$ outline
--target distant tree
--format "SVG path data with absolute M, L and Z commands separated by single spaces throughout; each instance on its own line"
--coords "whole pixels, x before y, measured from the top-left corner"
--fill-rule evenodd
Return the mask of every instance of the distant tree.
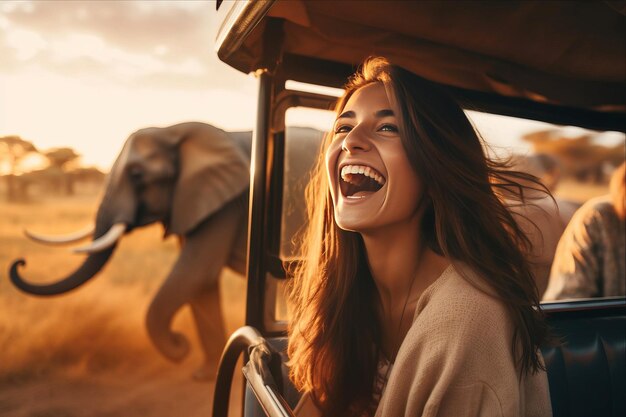
M 20 161 L 28 154 L 34 152 L 38 152 L 35 146 L 30 142 L 25 140 L 18 136 L 12 135 L 0 137 L 0 159 L 3 164 L 7 163 L 9 167 L 9 173 L 15 175 Z
M 7 186 L 7 200 L 12 201 L 23 199 L 23 192 L 16 179 L 17 169 L 21 160 L 29 154 L 38 152 L 36 148 L 31 142 L 27 141 L 16 135 L 0 136 L 0 163 L 9 167 L 9 172 L 6 176 Z
M 561 132 L 557 128 L 525 134 L 522 138 L 533 145 L 533 150 L 537 153 L 545 153 L 556 157 L 560 164 L 562 175 L 573 177 L 580 181 L 590 180 L 597 183 L 607 180 L 605 173 L 607 166 L 617 167 L 624 160 L 624 145 L 618 145 L 611 147 L 599 145 L 594 142 L 594 134 L 583 134 L 576 137 L 563 137 Z
M 49 172 L 58 176 L 61 180 L 60 186 L 64 193 L 68 195 L 74 194 L 73 176 L 69 174 L 69 167 L 70 163 L 76 160 L 81 156 L 71 148 L 64 147 L 62 148 L 53 148 L 42 153 L 49 160 Z
M 77 167 L 70 170 L 67 174 L 71 175 L 74 186 L 82 193 L 86 193 L 93 194 L 99 191 L 102 187 L 104 183 L 106 175 L 96 167 Z
M 74 176 L 76 181 L 87 182 L 100 183 L 104 181 L 106 174 L 97 168 L 95 167 L 76 167 L 69 172 Z
M 48 159 L 50 166 L 57 167 L 67 171 L 67 166 L 70 162 L 74 161 L 82 155 L 77 153 L 71 148 L 63 147 L 65 148 L 54 148 L 43 152 L 44 156 Z

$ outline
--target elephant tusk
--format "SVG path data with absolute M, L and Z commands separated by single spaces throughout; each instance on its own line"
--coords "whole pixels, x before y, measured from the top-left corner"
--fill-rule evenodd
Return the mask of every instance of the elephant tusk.
M 94 230 L 94 226 L 89 226 L 89 227 L 79 231 L 64 235 L 54 236 L 48 236 L 32 232 L 26 229 L 24 230 L 24 234 L 29 238 L 34 241 L 45 244 L 59 245 L 76 242 L 86 238 L 93 234 Z
M 127 227 L 125 223 L 116 223 L 108 230 L 106 234 L 93 241 L 88 245 L 76 248 L 73 251 L 76 253 L 86 253 L 90 254 L 100 252 L 111 247 L 116 244 L 119 239 L 124 233 Z

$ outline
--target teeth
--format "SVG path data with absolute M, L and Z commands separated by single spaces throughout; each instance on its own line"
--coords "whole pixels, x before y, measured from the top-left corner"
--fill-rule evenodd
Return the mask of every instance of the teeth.
M 345 181 L 349 182 L 347 175 L 354 174 L 362 174 L 368 177 L 373 179 L 381 185 L 384 185 L 385 181 L 383 177 L 380 175 L 373 169 L 369 167 L 361 165 L 345 165 L 341 170 L 341 178 Z

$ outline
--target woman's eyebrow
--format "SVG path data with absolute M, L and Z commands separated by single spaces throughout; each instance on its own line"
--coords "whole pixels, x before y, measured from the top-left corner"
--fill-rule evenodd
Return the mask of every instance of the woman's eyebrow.
M 380 118 L 393 116 L 395 115 L 392 109 L 383 109 L 376 112 L 375 113 L 375 117 Z M 350 110 L 343 113 L 337 117 L 337 119 L 346 118 L 355 118 L 356 116 L 355 112 Z
M 356 116 L 355 112 L 353 111 L 346 111 L 337 117 L 337 119 L 346 118 L 355 118 Z
M 394 114 L 393 110 L 389 109 L 384 109 L 376 112 L 375 115 L 377 118 L 381 118 L 385 117 L 394 116 Z

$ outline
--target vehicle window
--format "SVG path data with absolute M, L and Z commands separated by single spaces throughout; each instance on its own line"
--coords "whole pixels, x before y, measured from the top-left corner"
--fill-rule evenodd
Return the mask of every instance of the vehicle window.
M 295 236 L 306 224 L 306 215 L 304 203 L 305 190 L 310 178 L 311 171 L 320 153 L 320 149 L 324 133 L 330 129 L 334 120 L 334 112 L 304 108 L 290 108 L 286 114 L 285 155 L 283 186 L 283 204 L 281 224 L 281 234 L 280 257 L 283 261 L 293 261 L 299 258 L 298 246 L 294 240 Z M 284 282 L 269 275 L 267 282 L 266 305 L 273 305 L 273 321 L 278 322 L 274 326 L 280 327 L 280 322 L 287 320 L 288 314 L 285 300 Z M 271 326 L 272 318 L 265 323 Z
M 545 301 L 606 297 L 624 295 L 624 228 L 617 218 L 611 202 L 609 183 L 617 168 L 624 163 L 625 147 L 625 135 L 619 132 L 598 132 L 570 126 L 558 126 L 541 122 L 467 111 L 468 115 L 485 140 L 489 153 L 498 158 L 512 157 L 514 168 L 538 176 L 553 194 L 558 208 L 548 198 L 526 206 L 521 212 L 533 220 L 537 228 L 527 224 L 525 229 L 534 245 L 532 257 L 534 271 L 539 289 Z
M 334 119 L 334 114 L 328 111 L 300 108 L 292 108 L 287 111 L 286 118 L 285 161 L 284 167 L 285 171 L 283 185 L 283 205 L 281 235 L 281 257 L 287 259 L 298 255 L 298 250 L 293 241 L 294 236 L 305 225 L 306 219 L 304 208 L 304 192 L 309 181 L 312 169 L 317 161 L 322 141 L 325 134 L 331 127 Z
M 543 160 L 544 165 L 553 162 L 550 166 L 527 164 L 526 168 L 532 173 L 541 177 L 556 197 L 570 200 L 580 205 L 591 198 L 608 193 L 608 182 L 614 169 L 624 162 L 625 138 L 624 133 L 611 131 L 601 132 L 570 126 L 560 126 L 542 122 L 497 115 L 467 111 L 466 113 L 487 144 L 489 154 L 504 158 L 515 154 L 518 158 L 537 155 L 548 155 L 553 161 Z M 545 171 L 551 171 L 551 175 L 546 175 Z

